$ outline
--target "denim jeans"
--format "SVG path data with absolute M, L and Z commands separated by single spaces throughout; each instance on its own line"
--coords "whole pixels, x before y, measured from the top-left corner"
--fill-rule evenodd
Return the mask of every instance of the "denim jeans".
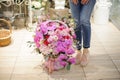
M 70 7 L 72 15 L 73 19 L 74 18 L 76 26 L 74 30 L 75 30 L 76 38 L 77 42 L 76 45 L 78 50 L 79 50 L 83 47 L 83 48 L 90 48 L 91 33 L 91 25 L 90 20 L 91 14 L 95 4 L 96 0 L 89 0 L 89 2 L 87 4 L 83 5 L 81 4 L 81 0 L 77 0 L 79 1 L 77 5 L 72 2 L 72 0 L 69 0 Z M 83 46 L 81 45 L 83 44 Z

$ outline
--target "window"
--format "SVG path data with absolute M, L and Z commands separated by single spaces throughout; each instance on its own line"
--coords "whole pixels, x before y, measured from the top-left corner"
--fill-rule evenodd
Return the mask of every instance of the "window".
M 110 12 L 110 19 L 115 26 L 120 30 L 120 0 L 111 0 L 112 4 Z

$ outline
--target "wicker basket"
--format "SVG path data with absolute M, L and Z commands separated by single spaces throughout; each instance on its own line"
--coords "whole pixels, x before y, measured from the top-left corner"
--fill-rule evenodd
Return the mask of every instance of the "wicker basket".
M 6 24 L 8 24 L 6 25 L 10 28 L 8 29 L 0 29 L 0 48 L 2 46 L 6 46 L 10 44 L 11 42 L 11 37 L 12 29 L 11 25 L 8 21 L 4 19 L 0 19 L 0 21 Z M 0 27 L 2 27 L 1 25 Z

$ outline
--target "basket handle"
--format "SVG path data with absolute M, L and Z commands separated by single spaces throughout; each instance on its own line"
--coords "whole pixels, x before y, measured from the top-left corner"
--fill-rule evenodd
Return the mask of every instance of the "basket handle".
M 51 22 L 57 22 L 62 24 L 67 28 L 68 28 L 67 24 L 66 24 L 63 22 L 59 20 L 49 20 L 45 22 L 45 26 L 46 25 Z
M 0 19 L 0 21 L 1 21 L 5 22 L 8 26 L 10 30 L 10 33 L 12 33 L 12 28 L 10 22 L 4 19 Z

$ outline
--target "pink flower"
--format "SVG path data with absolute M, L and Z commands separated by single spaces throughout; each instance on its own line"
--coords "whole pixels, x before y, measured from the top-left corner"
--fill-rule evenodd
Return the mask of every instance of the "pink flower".
M 51 23 L 53 22 L 49 23 L 49 26 L 48 24 L 47 29 L 52 31 L 57 28 L 56 27 L 55 23 Z
M 56 35 L 52 35 L 54 36 L 50 36 L 48 39 L 48 42 L 51 42 L 49 43 L 54 42 L 58 40 L 58 37 Z
M 41 32 L 36 32 L 36 34 L 34 38 L 34 42 L 36 43 L 37 48 L 41 47 L 40 46 L 40 40 L 43 39 L 43 36 Z
M 43 23 L 40 25 L 40 29 L 43 34 L 47 34 L 48 30 L 46 25 L 45 27 L 45 23 Z
M 40 47 L 39 40 L 40 42 L 40 38 L 35 36 L 34 41 L 38 49 Z
M 50 52 L 50 47 L 47 46 L 43 44 L 41 44 L 41 46 L 39 48 L 40 52 L 41 52 L 46 55 L 50 54 L 51 50 Z
M 73 29 L 74 28 L 70 28 L 70 32 L 74 40 L 75 38 L 76 40 L 76 35 Z
M 40 38 L 41 39 L 43 39 L 43 35 L 41 31 L 37 31 L 36 34 L 36 36 Z
M 62 30 L 66 28 L 62 25 L 61 26 L 60 25 L 58 29 L 62 31 Z
M 72 34 L 73 39 L 76 39 L 76 34 Z

